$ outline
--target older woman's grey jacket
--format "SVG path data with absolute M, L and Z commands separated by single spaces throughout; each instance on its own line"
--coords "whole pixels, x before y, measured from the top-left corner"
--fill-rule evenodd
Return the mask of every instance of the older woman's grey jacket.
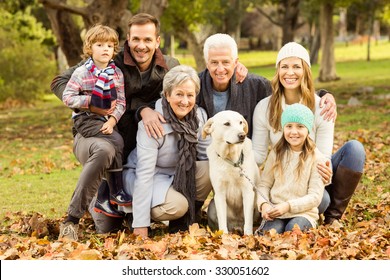
M 133 216 L 133 227 L 146 227 L 150 226 L 151 216 L 150 212 L 152 208 L 164 202 L 168 189 L 171 185 L 175 174 L 176 166 L 178 162 L 178 150 L 177 146 L 178 140 L 178 134 L 173 131 L 170 124 L 163 124 L 165 135 L 159 139 L 155 139 L 147 135 L 142 121 L 138 123 L 137 142 L 137 147 L 130 153 L 127 163 L 124 167 L 124 183 L 127 192 L 133 195 L 133 204 L 132 208 Z M 210 142 L 210 138 L 203 140 L 201 137 L 201 130 L 204 124 L 207 120 L 207 116 L 204 108 L 198 108 L 199 128 L 198 137 L 199 141 L 198 148 L 198 159 L 203 160 L 207 159 L 206 148 Z M 156 111 L 162 113 L 162 104 L 160 98 L 156 103 Z

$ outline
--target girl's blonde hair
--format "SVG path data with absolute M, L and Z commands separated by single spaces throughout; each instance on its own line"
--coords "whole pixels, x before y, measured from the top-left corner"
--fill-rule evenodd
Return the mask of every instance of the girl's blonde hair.
M 284 163 L 289 162 L 289 159 L 284 157 L 288 157 L 291 153 L 290 152 L 290 146 L 284 136 L 277 142 L 273 149 L 274 149 L 276 155 L 276 159 L 272 169 L 273 172 L 277 171 L 280 176 L 283 175 Z M 308 160 L 315 161 L 315 151 L 316 145 L 314 141 L 307 134 L 307 136 L 303 144 L 302 151 L 299 156 L 299 160 L 295 175 L 295 179 L 298 180 L 303 172 L 304 167 L 304 163 Z M 280 177 L 284 179 L 284 176 Z
M 276 72 L 271 82 L 273 92 L 270 98 L 269 107 L 269 122 L 275 133 L 276 132 L 282 130 L 281 123 L 281 116 L 283 111 L 282 106 L 282 99 L 284 92 L 284 88 L 279 79 L 280 63 L 276 70 Z M 301 85 L 302 104 L 308 106 L 314 113 L 315 109 L 315 92 L 314 83 L 311 71 L 309 66 L 301 59 L 303 67 L 303 75 Z
M 88 30 L 85 36 L 83 47 L 83 53 L 82 58 L 86 59 L 92 56 L 92 45 L 97 42 L 112 42 L 114 45 L 114 51 L 113 58 L 119 51 L 119 40 L 118 33 L 113 29 L 108 26 L 107 26 L 99 24 L 94 26 Z

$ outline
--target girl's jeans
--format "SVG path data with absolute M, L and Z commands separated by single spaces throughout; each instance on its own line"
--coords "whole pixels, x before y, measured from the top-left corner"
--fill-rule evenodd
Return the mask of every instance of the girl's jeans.
M 293 228 L 296 223 L 299 226 L 302 231 L 306 231 L 311 228 L 313 227 L 309 220 L 303 217 L 298 216 L 298 217 L 289 218 L 283 219 L 279 219 L 277 218 L 271 221 L 267 221 L 264 226 L 262 230 L 263 232 L 271 230 L 272 228 L 276 230 L 278 234 L 279 233 L 282 233 L 286 231 L 292 231 Z

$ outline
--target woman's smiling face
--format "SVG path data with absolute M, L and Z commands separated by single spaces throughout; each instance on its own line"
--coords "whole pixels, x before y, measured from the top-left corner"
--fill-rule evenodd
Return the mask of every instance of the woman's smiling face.
M 291 91 L 295 90 L 299 90 L 302 80 L 304 73 L 304 71 L 302 63 L 302 59 L 295 57 L 290 57 L 280 61 L 279 66 L 279 78 L 280 82 L 286 90 Z
M 196 88 L 194 82 L 189 79 L 181 84 L 174 87 L 170 94 L 166 94 L 167 100 L 178 119 L 183 119 L 194 107 L 196 100 Z

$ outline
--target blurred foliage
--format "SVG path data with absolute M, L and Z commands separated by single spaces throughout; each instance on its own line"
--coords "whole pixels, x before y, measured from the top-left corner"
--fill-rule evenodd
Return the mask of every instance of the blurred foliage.
M 196 1 L 188 0 L 170 0 L 168 8 L 164 12 L 161 19 L 162 25 L 162 29 L 166 32 L 170 32 L 187 27 L 189 30 L 197 32 L 201 31 L 202 26 L 209 25 L 218 26 L 222 25 L 221 18 L 223 14 L 219 1 L 213 0 L 200 0 Z M 177 25 L 179 24 L 184 25 L 184 26 Z
M 30 102 L 39 98 L 46 92 L 49 92 L 49 85 L 56 72 L 55 61 L 53 55 L 53 51 L 49 46 L 54 45 L 54 38 L 51 32 L 42 26 L 31 13 L 31 9 L 28 6 L 24 11 L 19 10 L 12 13 L 4 9 L 0 9 L 0 102 L 4 102 L 8 99 L 15 99 L 24 102 Z

